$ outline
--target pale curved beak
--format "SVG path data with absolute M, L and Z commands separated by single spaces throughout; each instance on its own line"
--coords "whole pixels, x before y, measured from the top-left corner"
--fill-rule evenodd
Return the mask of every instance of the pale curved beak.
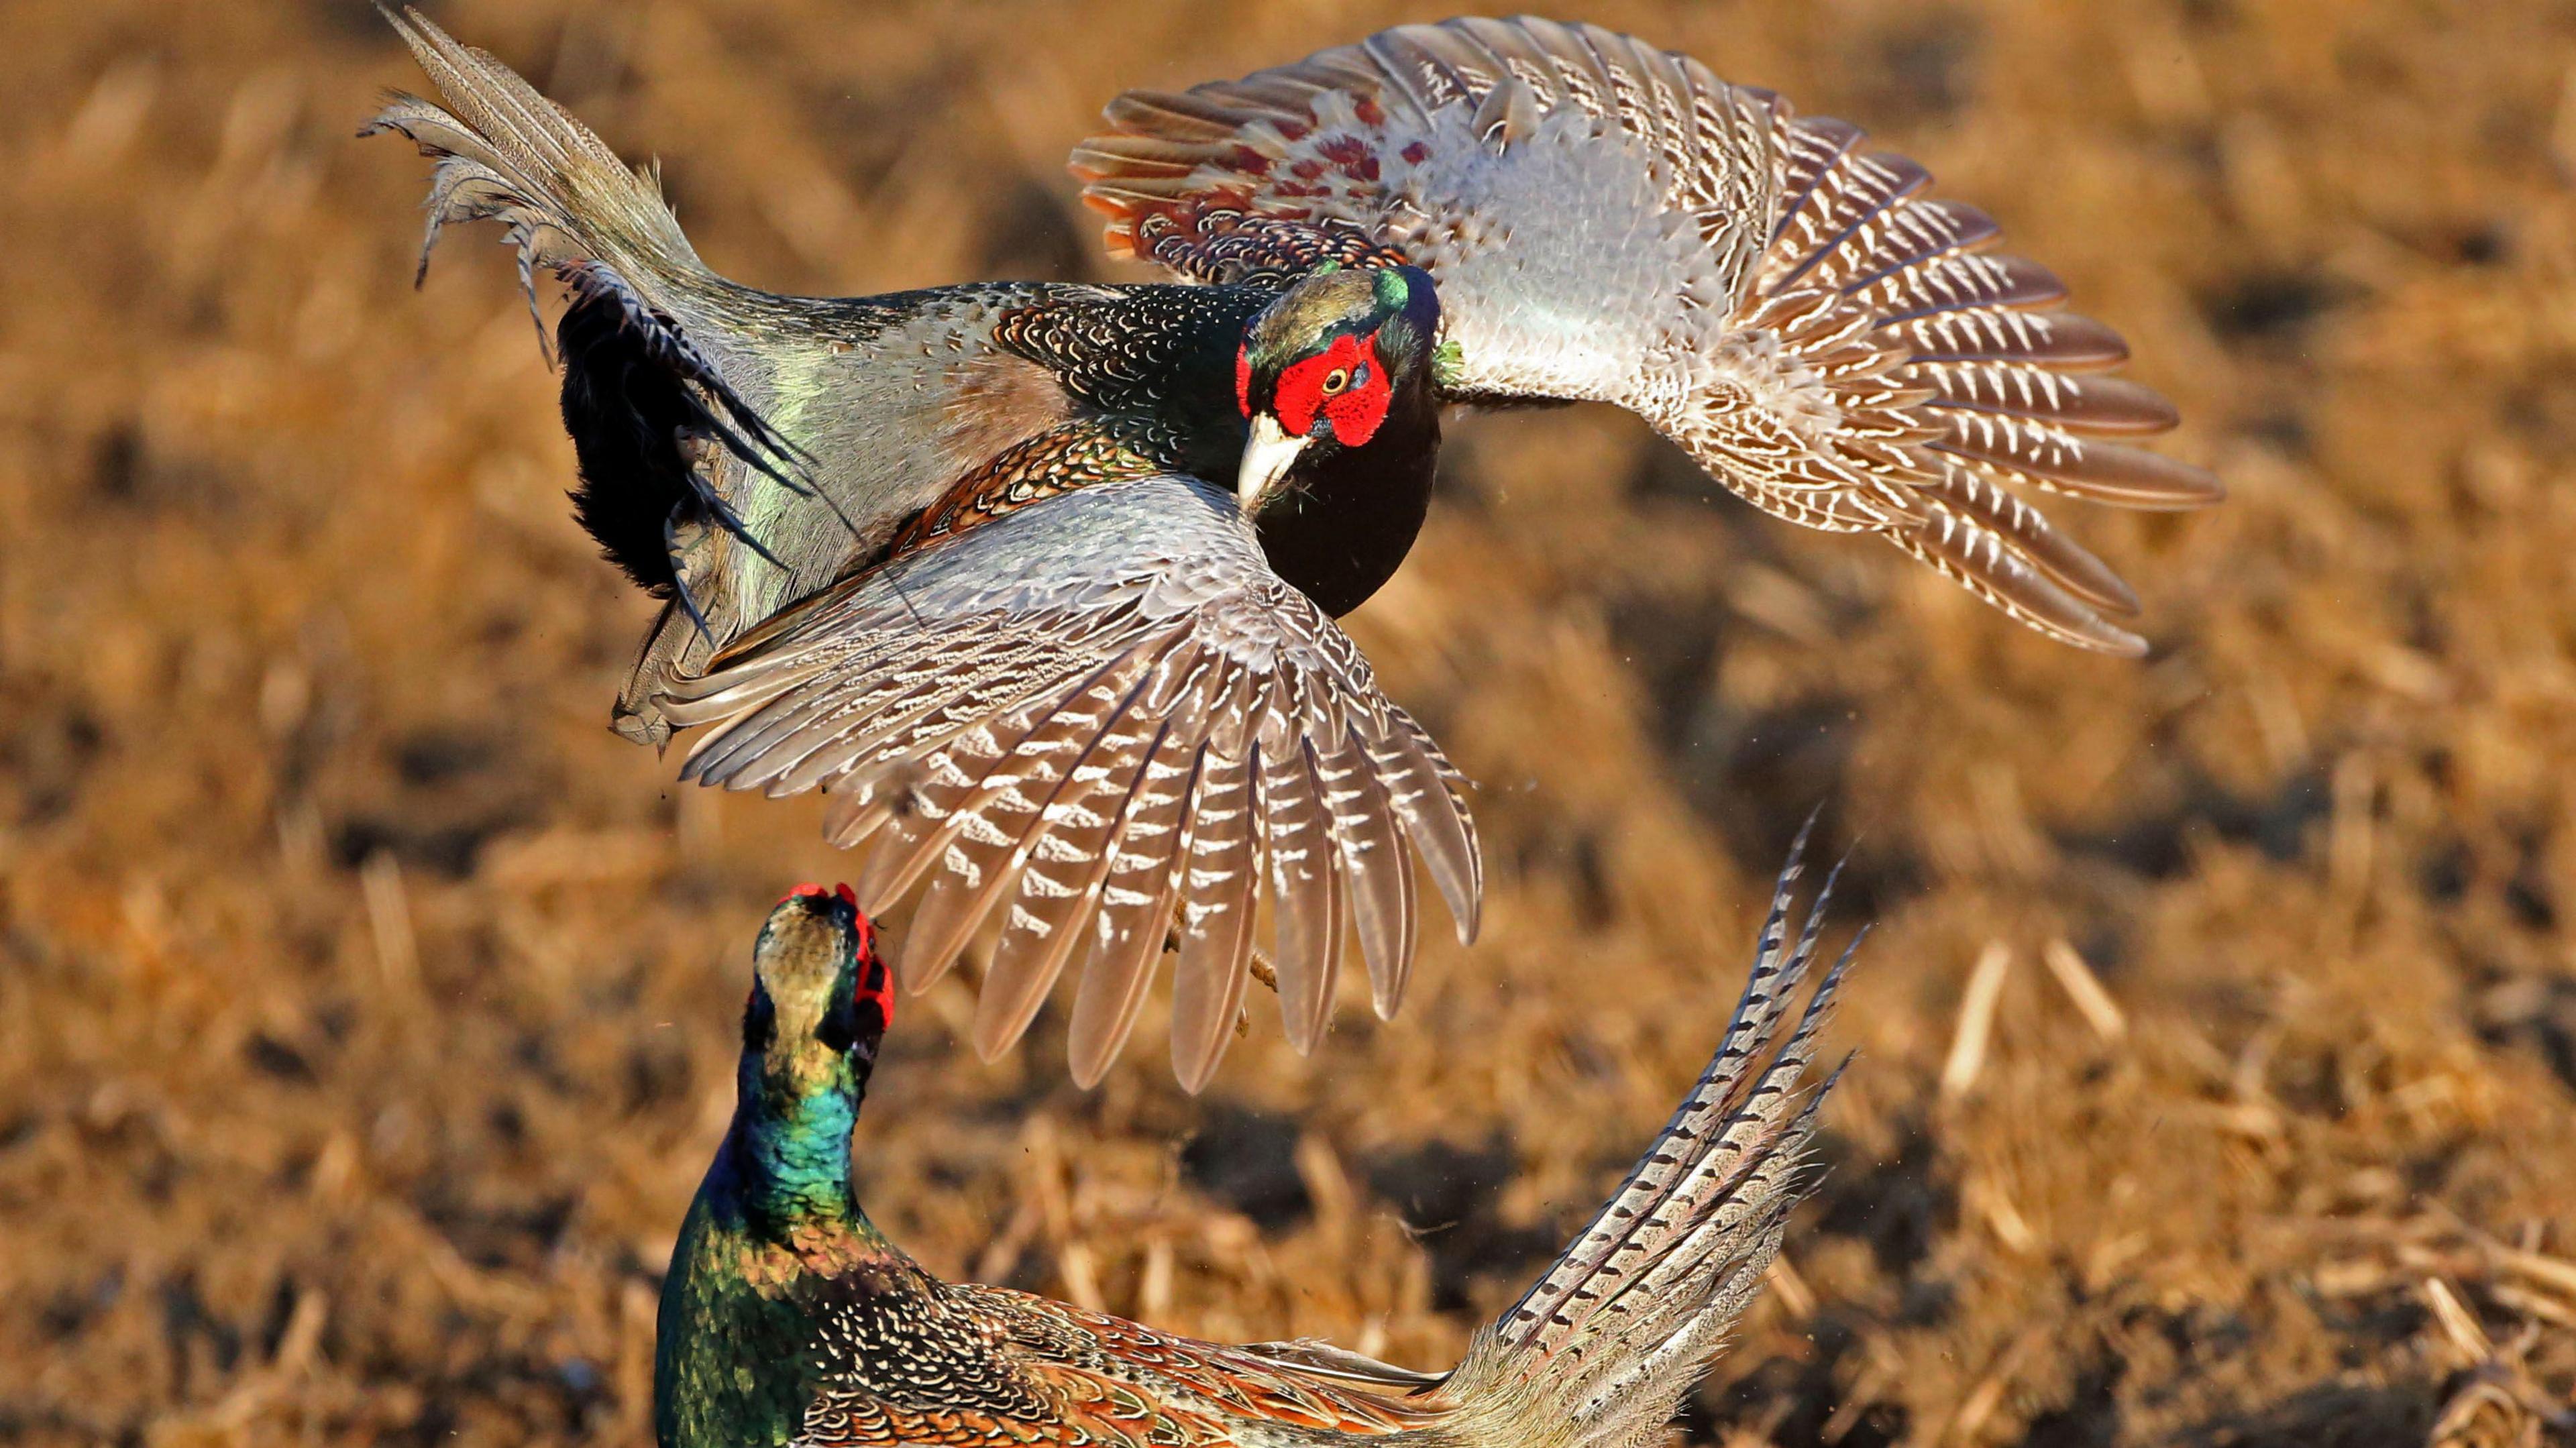
M 1243 451 L 1237 479 L 1238 498 L 1246 514 L 1258 512 L 1273 495 L 1305 446 L 1308 439 L 1289 436 L 1273 417 L 1265 413 L 1251 420 L 1250 434 Z

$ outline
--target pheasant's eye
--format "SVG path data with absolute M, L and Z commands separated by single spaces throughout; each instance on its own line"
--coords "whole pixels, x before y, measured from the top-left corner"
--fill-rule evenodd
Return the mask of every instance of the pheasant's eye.
M 1352 371 L 1347 368 L 1336 368 L 1324 378 L 1321 387 L 1322 393 L 1327 396 L 1339 395 L 1352 383 Z

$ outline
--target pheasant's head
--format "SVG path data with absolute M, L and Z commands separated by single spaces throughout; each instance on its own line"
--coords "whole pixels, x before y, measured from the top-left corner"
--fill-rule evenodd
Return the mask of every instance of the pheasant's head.
M 1237 402 L 1251 428 L 1238 473 L 1237 492 L 1247 512 L 1259 512 L 1300 458 L 1326 450 L 1363 448 L 1375 436 L 1394 405 L 1429 387 L 1440 307 L 1431 277 L 1416 267 L 1355 269 L 1329 267 L 1302 278 L 1248 324 L 1237 362 Z
M 755 945 L 755 980 L 743 1021 L 745 1082 L 776 1098 L 796 1099 L 863 1092 L 892 1015 L 894 995 L 891 973 L 878 951 L 875 930 L 846 884 L 832 891 L 811 884 L 799 886 L 772 911 Z

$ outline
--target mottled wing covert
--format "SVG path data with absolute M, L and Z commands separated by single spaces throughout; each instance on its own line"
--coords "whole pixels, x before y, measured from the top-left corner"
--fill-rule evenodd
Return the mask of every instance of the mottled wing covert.
M 2111 439 L 2158 432 L 2176 420 L 2166 401 L 2137 384 L 2098 375 L 2127 355 L 2109 328 L 2056 310 L 2064 289 L 2038 264 L 1990 252 L 1998 228 L 1976 209 L 1921 196 L 1929 175 L 1904 157 L 1863 149 L 1857 127 L 1796 114 L 1771 92 L 1722 83 L 1697 62 L 1590 25 L 1470 18 L 1394 29 L 1294 64 L 1176 94 L 1128 92 L 1106 108 L 1114 133 L 1085 141 L 1071 159 L 1091 204 L 1109 214 L 1109 247 L 1207 282 L 1290 276 L 1320 261 L 1403 257 L 1436 276 L 1455 364 L 1440 380 L 1456 400 L 1567 399 L 1613 402 L 1645 416 L 1735 492 L 1780 517 L 1821 529 L 1877 533 L 2030 626 L 2082 646 L 2134 654 L 2144 643 L 2102 616 L 2135 611 L 2134 595 L 2004 484 L 2135 508 L 2186 509 L 2221 496 L 2207 473 Z
M 1197 478 L 1158 476 L 1095 484 L 918 551 L 789 611 L 729 649 L 703 677 L 668 679 L 657 702 L 677 725 L 704 725 L 682 773 L 705 784 L 785 795 L 821 788 L 834 798 L 828 827 L 836 844 L 874 846 L 860 881 L 863 908 L 876 913 L 927 879 L 896 967 L 914 991 L 947 970 L 988 916 L 1002 918 L 973 1030 L 978 1049 L 996 1055 L 1020 1036 L 1060 972 L 1080 959 L 1069 1046 L 1077 1080 L 1096 1081 L 1129 1033 L 1170 933 L 1179 937 L 1173 1030 L 1175 1071 L 1192 1090 L 1203 1084 L 1234 1032 L 1262 894 L 1277 904 L 1276 982 L 1292 1043 L 1310 1050 L 1325 1025 L 1347 933 L 1358 934 L 1379 1012 L 1392 1013 L 1404 988 L 1416 933 L 1411 872 L 1419 855 L 1468 939 L 1475 930 L 1482 869 L 1460 777 L 1417 724 L 1384 696 L 1354 644 L 1300 593 L 1273 574 L 1233 499 Z
M 1032 1357 L 1052 1362 L 1086 1362 L 1111 1375 L 1149 1383 L 1164 1402 L 1184 1403 L 1212 1417 L 1311 1432 L 1372 1435 L 1434 1426 L 1458 1406 L 1442 1389 L 1449 1375 L 1417 1373 L 1315 1340 L 1282 1343 L 1224 1344 L 1162 1332 L 1137 1322 L 1006 1289 L 971 1284 L 957 1290 L 995 1320 L 1010 1322 L 1013 1338 L 1032 1348 Z

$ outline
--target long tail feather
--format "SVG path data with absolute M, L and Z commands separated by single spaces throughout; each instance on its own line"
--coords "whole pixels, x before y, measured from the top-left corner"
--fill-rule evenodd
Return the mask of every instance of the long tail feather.
M 519 253 L 520 278 L 534 313 L 534 269 L 596 259 L 607 263 L 631 284 L 649 286 L 652 277 L 705 271 L 664 201 L 652 174 L 629 169 L 598 137 L 491 55 L 458 42 L 417 11 L 383 11 L 447 103 L 444 107 L 415 95 L 395 93 L 361 135 L 398 131 L 438 162 L 428 202 L 429 224 L 419 261 L 423 272 L 439 232 L 450 223 L 487 219 L 502 221 Z
M 1623 1448 L 1663 1427 L 1728 1326 L 1749 1303 L 1778 1248 L 1828 1081 L 1813 1090 L 1800 1090 L 1858 939 L 1822 974 L 1800 1009 L 1792 1004 L 1814 974 L 1834 879 L 1829 877 L 1793 943 L 1788 930 L 1790 896 L 1801 873 L 1807 832 L 1803 830 L 1777 883 L 1745 990 L 1716 1057 L 1626 1181 L 1533 1288 L 1480 1334 L 1452 1383 L 1471 1417 L 1524 1426 L 1514 1440 Z M 1562 1426 L 1533 1441 L 1525 1430 L 1532 1422 Z
M 704 655 L 763 613 L 728 575 L 727 550 L 705 551 L 719 532 L 782 588 L 797 570 L 744 517 L 734 464 L 838 515 L 841 506 L 816 483 L 816 460 L 774 427 L 755 401 L 765 387 L 756 362 L 724 339 L 740 330 L 742 291 L 712 276 L 683 234 L 651 169 L 629 168 L 590 130 L 491 55 L 454 39 L 416 11 L 380 7 L 444 102 L 396 92 L 360 134 L 400 133 L 434 161 L 419 270 L 446 226 L 482 220 L 501 222 L 543 351 L 564 370 L 564 416 L 582 460 L 583 482 L 574 495 L 575 514 L 612 560 L 649 591 L 674 601 L 646 654 L 648 664 Z M 631 685 L 620 705 L 620 732 L 655 742 L 668 739 L 669 722 Z M 550 350 L 536 295 L 540 268 L 564 286 L 568 304 Z

